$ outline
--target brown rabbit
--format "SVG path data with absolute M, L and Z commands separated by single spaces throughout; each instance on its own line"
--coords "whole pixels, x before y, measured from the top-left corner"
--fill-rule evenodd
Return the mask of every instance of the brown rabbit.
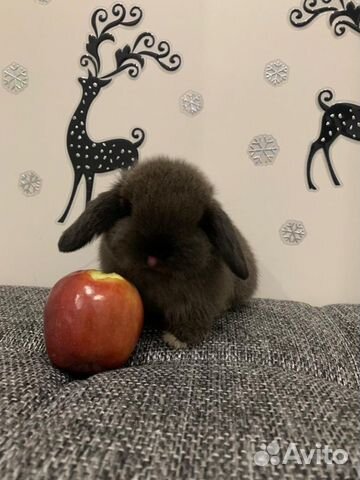
M 175 349 L 200 342 L 210 330 L 215 317 L 228 309 L 244 302 L 254 293 L 257 285 L 257 270 L 254 256 L 247 242 L 213 196 L 213 187 L 202 173 L 195 167 L 183 161 L 160 157 L 140 164 L 132 170 L 126 172 L 110 191 L 105 192 L 89 203 L 86 209 L 80 216 L 62 235 L 59 241 L 59 251 L 69 252 L 83 247 L 97 235 L 101 235 L 100 254 L 101 268 L 106 272 L 117 272 L 136 285 L 143 298 L 147 321 L 156 320 L 165 332 L 164 340 Z

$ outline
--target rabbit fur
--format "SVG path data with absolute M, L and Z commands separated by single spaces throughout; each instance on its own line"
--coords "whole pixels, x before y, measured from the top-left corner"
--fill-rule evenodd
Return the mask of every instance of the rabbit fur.
M 164 330 L 164 340 L 175 349 L 200 342 L 210 330 L 216 317 L 228 309 L 243 303 L 255 292 L 257 285 L 257 269 L 255 257 L 246 239 L 237 229 L 214 196 L 214 187 L 198 168 L 182 160 L 157 157 L 141 163 L 133 169 L 123 173 L 112 188 L 88 203 L 87 208 L 73 224 L 63 232 L 58 245 L 61 252 L 78 250 L 100 234 L 100 263 L 103 271 L 118 273 L 134 284 L 142 295 L 145 311 L 145 320 Z

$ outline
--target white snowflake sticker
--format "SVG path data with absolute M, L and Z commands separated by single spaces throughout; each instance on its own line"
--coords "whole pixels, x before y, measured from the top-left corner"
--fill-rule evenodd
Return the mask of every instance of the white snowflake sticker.
M 20 174 L 19 181 L 19 187 L 22 191 L 24 195 L 29 196 L 34 196 L 39 193 L 41 189 L 42 181 L 38 174 L 33 171 L 27 171 Z
M 2 82 L 5 89 L 12 93 L 17 94 L 23 91 L 28 85 L 28 73 L 26 68 L 14 62 L 5 68 L 2 73 Z
M 199 113 L 203 108 L 204 103 L 202 95 L 200 93 L 193 91 L 186 91 L 180 98 L 180 107 L 182 112 L 187 114 L 193 116 Z
M 253 138 L 248 148 L 248 152 L 249 156 L 253 161 L 256 166 L 265 166 L 273 164 L 280 149 L 275 139 L 272 135 L 266 134 L 262 134 Z
M 264 71 L 265 78 L 268 82 L 274 86 L 279 86 L 285 83 L 288 79 L 289 71 L 289 66 L 282 61 L 278 59 L 268 63 L 265 67 L 265 73 Z
M 294 246 L 300 244 L 305 238 L 307 233 L 304 226 L 303 222 L 295 220 L 288 220 L 280 229 L 280 236 L 282 240 L 285 244 Z

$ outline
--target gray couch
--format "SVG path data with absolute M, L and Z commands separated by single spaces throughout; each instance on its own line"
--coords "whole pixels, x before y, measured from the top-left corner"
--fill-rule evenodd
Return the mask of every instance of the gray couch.
M 303 303 L 258 299 L 218 320 L 216 328 L 211 337 L 199 347 L 181 351 L 172 351 L 162 343 L 159 332 L 146 330 L 127 368 L 96 375 L 86 379 L 77 379 L 52 367 L 46 356 L 42 334 L 42 312 L 48 289 L 0 286 L 0 479 L 150 479 L 215 479 L 359 479 L 359 333 L 360 305 L 337 305 L 315 308 Z M 334 451 L 325 461 L 319 454 L 326 446 Z M 306 466 L 301 449 L 309 456 L 314 448 L 311 462 Z

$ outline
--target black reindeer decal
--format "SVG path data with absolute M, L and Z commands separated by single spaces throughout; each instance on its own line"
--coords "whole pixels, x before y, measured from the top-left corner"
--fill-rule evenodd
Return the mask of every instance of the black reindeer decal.
M 333 99 L 333 93 L 329 90 L 324 90 L 318 95 L 318 100 L 321 107 L 325 112 L 322 119 L 321 131 L 318 139 L 312 143 L 307 163 L 307 182 L 310 190 L 317 190 L 312 180 L 311 170 L 313 157 L 318 150 L 322 149 L 324 153 L 331 177 L 334 185 L 339 186 L 340 182 L 333 168 L 330 156 L 330 147 L 335 140 L 341 135 L 354 140 L 360 141 L 360 106 L 352 103 L 337 103 L 331 106 L 326 103 Z
M 355 4 L 353 1 L 337 0 L 304 0 L 303 5 L 301 9 L 297 8 L 292 10 L 290 14 L 290 21 L 294 27 L 303 27 L 309 24 L 321 15 L 329 14 L 329 21 L 330 27 L 334 28 L 334 31 L 337 36 L 342 36 L 348 28 L 359 34 L 360 32 L 360 6 Z
M 332 101 L 334 96 L 331 90 L 326 89 L 321 91 L 318 97 L 318 102 L 320 106 L 325 112 L 322 119 L 321 131 L 318 139 L 312 143 L 307 161 L 306 172 L 308 188 L 312 191 L 318 190 L 313 182 L 311 169 L 314 155 L 321 149 L 323 150 L 330 175 L 335 186 L 341 185 L 333 167 L 330 155 L 330 148 L 333 142 L 340 136 L 344 136 L 353 140 L 360 141 L 360 106 L 352 103 L 336 103 L 331 106 L 327 103 Z M 342 36 L 348 28 L 357 33 L 360 33 L 360 5 L 355 5 L 354 1 L 336 0 L 304 0 L 302 9 L 297 8 L 292 10 L 290 14 L 290 21 L 294 27 L 303 27 L 309 24 L 320 15 L 329 14 L 329 23 L 338 37 Z
M 95 35 L 90 35 L 86 46 L 87 54 L 83 55 L 80 62 L 83 67 L 87 67 L 87 77 L 78 79 L 83 90 L 81 100 L 70 122 L 67 135 L 67 147 L 74 171 L 73 187 L 68 204 L 59 222 L 64 222 L 70 210 L 81 179 L 85 177 L 86 189 L 86 203 L 91 200 L 95 174 L 107 172 L 117 169 L 130 169 L 138 162 L 138 149 L 144 141 L 145 133 L 141 128 L 134 128 L 131 133 L 134 140 L 118 139 L 96 142 L 91 139 L 87 132 L 87 116 L 91 105 L 102 89 L 111 82 L 114 76 L 126 70 L 131 78 L 136 78 L 144 66 L 146 57 L 152 58 L 164 69 L 169 72 L 177 70 L 181 64 L 181 59 L 178 54 L 170 54 L 170 45 L 165 41 L 161 41 L 156 45 L 155 37 L 149 32 L 140 33 L 132 46 L 128 45 L 115 51 L 116 68 L 108 74 L 101 74 L 101 60 L 99 52 L 99 48 L 103 42 L 108 41 L 115 42 L 114 36 L 108 32 L 118 26 L 132 27 L 138 24 L 142 18 L 142 10 L 138 7 L 132 7 L 128 13 L 122 4 L 115 4 L 112 8 L 112 18 L 109 22 L 109 14 L 104 8 L 97 9 L 92 16 L 92 25 Z

